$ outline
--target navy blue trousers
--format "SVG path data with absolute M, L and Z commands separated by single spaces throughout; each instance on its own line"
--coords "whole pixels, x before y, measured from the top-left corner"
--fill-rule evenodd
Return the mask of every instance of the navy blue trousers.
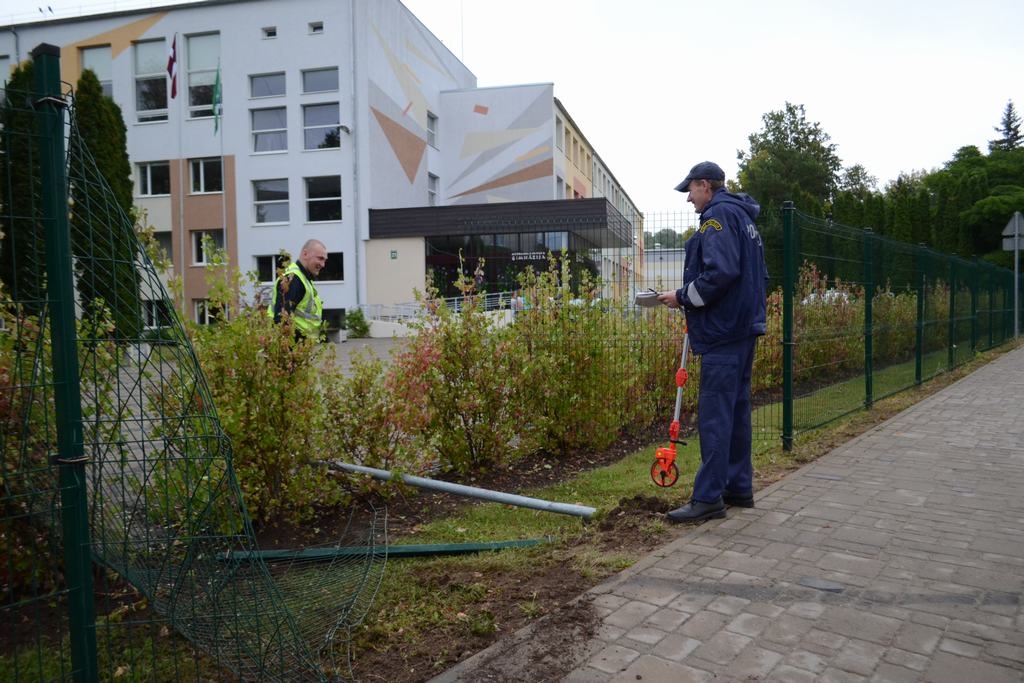
M 752 433 L 751 414 L 751 373 L 757 337 L 751 337 L 717 347 L 703 354 L 701 358 L 698 400 L 698 429 L 701 453 L 701 464 L 696 475 L 692 499 L 710 504 L 718 501 L 724 491 L 744 495 L 752 493 L 753 468 L 751 458 Z

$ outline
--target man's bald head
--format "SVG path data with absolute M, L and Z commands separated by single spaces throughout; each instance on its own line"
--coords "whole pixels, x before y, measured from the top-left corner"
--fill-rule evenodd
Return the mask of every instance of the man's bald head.
M 325 264 L 327 259 L 327 250 L 325 245 L 321 241 L 314 239 L 308 239 L 302 247 L 299 257 L 299 261 L 306 270 L 313 276 L 318 276 Z

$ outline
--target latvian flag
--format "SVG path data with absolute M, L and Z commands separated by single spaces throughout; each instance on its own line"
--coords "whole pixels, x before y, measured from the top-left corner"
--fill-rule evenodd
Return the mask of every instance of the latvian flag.
M 177 70 L 176 47 L 176 41 L 177 35 L 175 33 L 170 50 L 167 65 L 167 72 L 170 78 L 170 95 L 172 99 L 176 97 L 177 89 Z

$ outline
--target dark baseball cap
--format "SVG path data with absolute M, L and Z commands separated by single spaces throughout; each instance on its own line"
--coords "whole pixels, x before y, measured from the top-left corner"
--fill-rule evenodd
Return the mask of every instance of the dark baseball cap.
M 721 167 L 714 163 L 709 161 L 705 161 L 697 164 L 692 168 L 684 180 L 673 189 L 682 192 L 687 192 L 689 188 L 689 184 L 694 180 L 715 180 L 724 182 L 725 178 L 725 174 Z

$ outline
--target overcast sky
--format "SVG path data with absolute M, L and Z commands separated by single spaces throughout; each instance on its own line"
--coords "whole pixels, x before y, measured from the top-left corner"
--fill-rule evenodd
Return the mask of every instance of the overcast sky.
M 735 0 L 720 3 L 689 0 L 518 0 L 514 4 L 485 0 L 404 0 L 404 4 L 476 75 L 480 87 L 547 82 L 637 206 L 644 212 L 683 208 L 686 197 L 672 190 L 694 163 L 708 158 L 721 164 L 729 178 L 736 178 L 737 150 L 749 150 L 748 136 L 762 129 L 762 115 L 791 103 L 804 105 L 808 121 L 817 122 L 831 138 L 844 165 L 862 164 L 879 181 L 879 190 L 903 172 L 941 167 L 961 146 L 976 145 L 985 153 L 1009 99 L 1024 113 L 1024 1 L 1015 0 Z M 42 7 L 48 16 L 75 16 L 92 12 L 165 5 L 157 0 L 57 0 Z M 2 13 L 24 20 L 40 15 L 38 0 L 6 0 Z

